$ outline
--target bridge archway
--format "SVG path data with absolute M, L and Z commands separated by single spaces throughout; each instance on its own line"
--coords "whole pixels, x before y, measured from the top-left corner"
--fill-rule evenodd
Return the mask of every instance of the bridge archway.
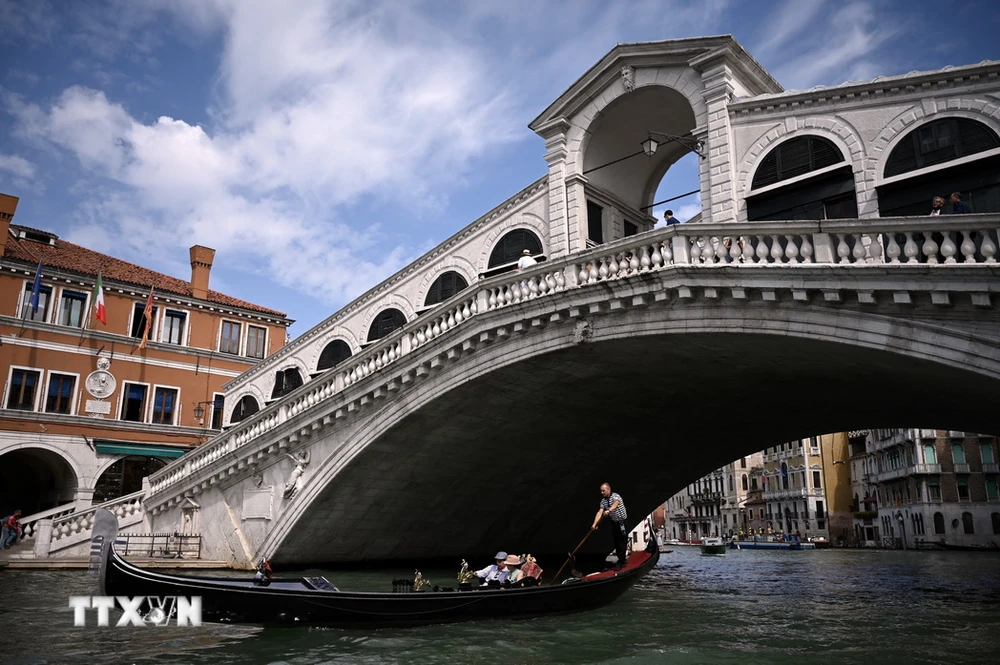
M 693 479 L 738 457 L 782 441 L 863 427 L 924 426 L 988 432 L 1000 429 L 996 417 L 978 406 L 1000 396 L 1000 358 L 995 351 L 946 333 L 933 342 L 922 325 L 901 326 L 892 340 L 862 334 L 871 325 L 885 325 L 885 314 L 862 309 L 833 314 L 818 303 L 797 312 L 784 308 L 726 313 L 711 304 L 630 310 L 613 317 L 548 327 L 524 347 L 496 345 L 467 357 L 460 370 L 439 369 L 416 394 L 406 393 L 359 422 L 337 454 L 328 456 L 265 541 L 261 553 L 286 562 L 304 563 L 355 557 L 390 559 L 484 551 L 499 548 L 562 552 L 592 517 L 600 482 L 607 480 L 626 497 L 633 522 Z M 523 453 L 528 462 L 509 474 L 495 465 L 496 449 Z M 376 461 L 400 456 L 421 462 L 387 469 Z M 402 549 L 378 549 L 387 529 Z M 516 510 L 516 497 L 531 496 L 531 509 Z M 988 358 L 991 370 L 976 364 L 975 357 Z M 720 427 L 740 436 L 718 437 Z M 408 509 L 416 501 L 425 510 Z M 378 514 L 377 525 L 365 517 Z
M 0 510 L 5 516 L 18 507 L 25 516 L 74 501 L 81 483 L 80 471 L 73 462 L 58 451 L 41 447 L 25 446 L 0 455 Z

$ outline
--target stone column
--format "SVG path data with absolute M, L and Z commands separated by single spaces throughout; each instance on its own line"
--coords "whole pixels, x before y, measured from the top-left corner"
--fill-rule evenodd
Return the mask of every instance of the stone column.
M 717 51 L 697 58 L 690 63 L 701 74 L 704 85 L 703 94 L 707 112 L 706 126 L 694 129 L 695 136 L 703 140 L 702 152 L 705 156 L 700 165 L 701 192 L 703 221 L 723 222 L 736 220 L 733 162 L 731 151 L 732 139 L 728 111 L 728 105 L 734 90 L 732 73 L 727 62 L 729 55 L 727 51 Z
M 566 135 L 570 125 L 564 118 L 550 123 L 537 132 L 545 138 L 546 151 L 545 159 L 549 166 L 548 187 L 548 216 L 549 232 L 548 247 L 544 248 L 549 260 L 566 255 L 572 251 L 569 222 L 567 211 L 568 207 L 566 180 L 568 169 L 568 153 Z

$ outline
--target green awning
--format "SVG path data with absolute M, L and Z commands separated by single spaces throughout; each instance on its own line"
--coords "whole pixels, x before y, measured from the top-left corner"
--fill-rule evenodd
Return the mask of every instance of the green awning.
M 188 448 L 140 443 L 116 441 L 94 440 L 96 452 L 107 454 L 136 455 L 169 458 L 176 458 L 181 456 L 190 449 Z

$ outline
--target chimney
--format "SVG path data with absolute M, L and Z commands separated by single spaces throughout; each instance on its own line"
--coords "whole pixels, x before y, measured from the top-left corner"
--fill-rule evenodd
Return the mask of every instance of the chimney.
M 214 258 L 215 250 L 204 246 L 196 245 L 190 248 L 190 259 L 192 272 L 191 281 L 192 294 L 194 298 L 203 299 L 207 299 L 210 273 Z
M 9 234 L 9 230 L 19 199 L 16 197 L 0 193 L 0 256 L 4 256 L 6 244 Z

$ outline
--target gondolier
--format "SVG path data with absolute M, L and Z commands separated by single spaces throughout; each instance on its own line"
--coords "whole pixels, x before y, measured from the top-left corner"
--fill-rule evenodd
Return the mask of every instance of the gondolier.
M 614 569 L 620 570 L 626 561 L 627 534 L 625 523 L 627 514 L 623 499 L 619 494 L 612 492 L 611 487 L 608 483 L 603 483 L 600 489 L 602 496 L 599 509 L 595 517 L 592 529 L 596 530 L 604 517 L 609 518 L 613 544 L 618 560 Z

